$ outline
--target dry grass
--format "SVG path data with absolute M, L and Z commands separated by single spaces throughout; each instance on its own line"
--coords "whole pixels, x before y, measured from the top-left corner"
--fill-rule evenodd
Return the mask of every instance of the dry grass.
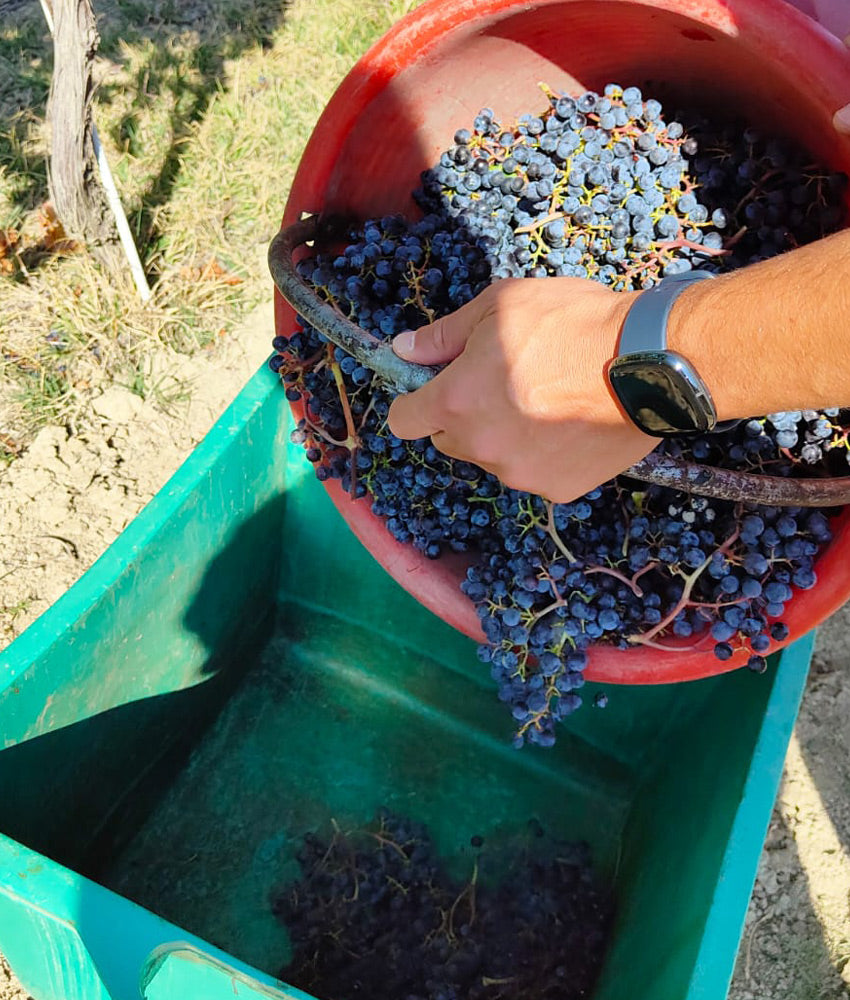
M 96 3 L 102 40 L 98 64 L 97 123 L 154 292 L 153 301 L 143 307 L 128 276 L 103 274 L 84 250 L 43 252 L 55 237 L 37 210 L 47 197 L 44 112 L 51 68 L 50 40 L 36 2 L 20 6 L 0 27 L 0 151 L 0 232 L 19 238 L 0 258 L 0 364 L 0 459 L 13 460 L 42 426 L 52 423 L 85 425 L 91 399 L 106 383 L 121 383 L 168 406 L 180 387 L 158 396 L 148 361 L 162 344 L 186 354 L 209 348 L 272 288 L 263 262 L 265 246 L 276 231 L 301 150 L 333 89 L 370 44 L 415 3 L 410 0 L 255 0 L 249 6 L 236 0 L 161 0 L 144 4 L 129 0 Z

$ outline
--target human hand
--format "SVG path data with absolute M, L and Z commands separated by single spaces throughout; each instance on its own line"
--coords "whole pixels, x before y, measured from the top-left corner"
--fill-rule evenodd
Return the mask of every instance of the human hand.
M 833 123 L 837 132 L 844 134 L 850 134 L 850 103 L 837 110 L 833 117 Z M 843 6 L 844 0 L 842 0 L 843 29 L 850 31 L 850 14 L 848 14 L 847 8 Z M 844 44 L 850 49 L 850 34 L 846 34 L 844 38 Z M 828 26 L 824 13 L 820 12 L 820 21 Z M 837 6 L 834 12 L 830 11 L 835 17 L 839 16 Z
M 603 370 L 615 354 L 620 328 L 637 293 L 614 292 L 591 280 L 574 278 L 500 279 L 459 310 L 424 328 L 397 336 L 392 346 L 403 359 L 429 365 L 449 364 L 433 380 L 414 393 L 395 398 L 389 413 L 389 427 L 397 437 L 411 439 L 431 436 L 434 445 L 446 454 L 484 467 L 510 487 L 536 493 L 559 503 L 573 500 L 620 473 L 653 450 L 658 441 L 638 430 L 618 407 L 608 389 Z
M 811 9 L 806 11 L 825 28 L 839 38 L 845 38 L 850 30 L 850 12 L 846 0 L 807 0 L 806 7 Z M 791 0 L 798 6 L 804 6 L 797 0 Z

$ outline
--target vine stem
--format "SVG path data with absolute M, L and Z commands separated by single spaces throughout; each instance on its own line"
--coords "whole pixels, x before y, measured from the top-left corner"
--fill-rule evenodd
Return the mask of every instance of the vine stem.
M 368 403 L 361 417 L 358 429 L 358 435 L 365 425 L 368 417 L 374 408 L 375 398 L 374 393 L 370 398 Z
M 722 248 L 711 248 L 687 239 L 682 236 L 674 240 L 670 241 L 657 242 L 657 246 L 663 250 L 667 250 L 681 248 L 688 248 L 710 257 L 722 256 L 728 254 L 729 250 Z
M 341 369 L 338 362 L 332 360 L 333 348 L 329 346 L 329 360 L 330 366 L 338 392 L 344 415 L 347 433 L 346 446 L 353 450 L 360 447 L 361 443 L 355 425 Z
M 546 579 L 547 579 L 552 590 L 553 596 L 564 605 L 565 603 L 563 596 L 550 572 L 545 567 L 541 567 L 541 571 Z
M 311 368 L 316 365 L 325 355 L 325 347 L 321 348 L 305 360 L 296 362 L 292 361 L 287 358 L 286 365 L 286 370 L 290 372 L 303 371 Z
M 322 441 L 335 447 L 344 448 L 348 447 L 347 441 L 341 441 L 334 438 L 323 428 L 316 424 L 305 413 L 304 420 L 306 424 Z
M 518 227 L 515 231 L 517 234 L 530 233 L 545 226 L 551 222 L 567 218 L 567 213 L 560 211 L 554 211 L 534 222 L 522 227 Z
M 650 640 L 640 643 L 648 648 L 655 649 L 666 652 L 689 652 L 697 648 L 704 640 L 706 636 L 702 636 L 697 642 L 686 646 L 672 646 L 662 643 Z
M 397 842 L 383 835 L 383 831 L 365 831 L 382 846 L 388 847 L 396 851 L 401 858 L 406 862 L 409 860 L 408 856 Z
M 824 479 L 804 478 L 798 479 L 749 473 L 709 466 L 670 458 L 662 455 L 651 454 L 644 459 L 624 471 L 623 475 L 654 484 L 709 497 L 775 506 L 828 507 L 850 503 L 850 476 Z
M 746 234 L 749 228 L 745 225 L 739 228 L 729 239 L 724 242 L 724 245 L 727 250 L 731 250 Z
M 761 186 L 767 181 L 775 178 L 779 173 L 779 169 L 775 169 L 765 174 L 740 200 L 732 212 L 732 217 L 737 217 L 740 212 L 746 204 L 760 194 L 764 193 Z
M 685 583 L 681 597 L 665 618 L 646 633 L 633 635 L 628 637 L 629 643 L 649 645 L 651 640 L 670 625 L 676 617 L 690 602 L 690 595 L 699 578 L 711 562 L 716 552 L 726 552 L 739 536 L 739 532 L 737 528 L 730 537 L 704 560 L 693 572 L 685 577 Z
M 564 555 L 571 564 L 577 562 L 576 558 L 565 545 L 557 532 L 554 522 L 553 510 L 554 506 L 553 502 L 546 500 L 544 501 L 547 512 L 547 522 L 546 529 L 559 551 Z
M 347 437 L 344 446 L 348 448 L 350 453 L 350 496 L 355 500 L 357 496 L 357 461 L 361 443 L 354 421 L 341 369 L 338 362 L 333 359 L 333 345 L 328 345 L 328 360 L 338 392 L 346 423 Z
M 593 573 L 601 573 L 612 576 L 627 585 L 638 598 L 643 597 L 643 592 L 636 582 L 637 578 L 645 572 L 653 568 L 652 563 L 639 570 L 630 578 L 614 568 L 601 566 L 594 566 L 584 569 L 586 575 Z
M 425 315 L 429 323 L 433 323 L 436 317 L 433 309 L 426 305 L 422 293 L 422 277 L 429 264 L 430 258 L 430 250 L 429 248 L 424 262 L 419 268 L 415 267 L 413 263 L 409 261 L 408 268 L 408 272 L 413 288 L 413 302 L 423 315 Z
M 478 860 L 476 856 L 474 863 L 473 872 L 470 881 L 456 898 L 453 903 L 448 914 L 447 925 L 447 937 L 451 940 L 455 940 L 456 936 L 454 932 L 454 923 L 455 913 L 462 900 L 467 896 L 469 901 L 469 914 L 468 925 L 471 927 L 475 920 L 476 914 L 476 890 L 478 875 Z
M 268 265 L 277 289 L 298 314 L 335 344 L 353 356 L 362 365 L 373 371 L 396 393 L 415 391 L 436 375 L 436 369 L 404 361 L 395 354 L 390 343 L 379 339 L 361 328 L 341 314 L 332 304 L 323 301 L 299 276 L 292 258 L 293 251 L 302 244 L 325 239 L 333 241 L 345 236 L 348 221 L 337 217 L 321 218 L 312 214 L 281 230 L 270 243 L 268 254 Z
M 566 606 L 567 602 L 563 598 L 559 598 L 548 605 L 544 608 L 534 614 L 530 620 L 528 626 L 530 628 L 546 615 L 557 608 Z

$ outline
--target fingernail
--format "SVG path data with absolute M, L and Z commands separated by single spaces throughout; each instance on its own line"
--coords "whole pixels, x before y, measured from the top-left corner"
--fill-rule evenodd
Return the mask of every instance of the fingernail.
M 833 124 L 837 131 L 850 134 L 850 104 L 845 106 L 836 111 L 833 118 Z
M 404 357 L 413 353 L 415 345 L 415 331 L 404 331 L 396 336 L 393 340 L 392 345 L 394 350 L 399 356 Z

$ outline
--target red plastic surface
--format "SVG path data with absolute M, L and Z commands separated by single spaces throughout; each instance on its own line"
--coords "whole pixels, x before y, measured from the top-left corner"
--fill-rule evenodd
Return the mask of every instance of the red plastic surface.
M 744 113 L 770 130 L 791 135 L 832 166 L 850 172 L 850 140 L 836 135 L 830 122 L 834 109 L 850 101 L 850 56 L 838 41 L 795 10 L 773 0 L 431 0 L 399 22 L 353 67 L 325 109 L 303 153 L 282 222 L 289 224 L 304 212 L 337 211 L 364 218 L 398 211 L 415 217 L 419 214 L 410 196 L 422 170 L 433 164 L 459 127 L 468 126 L 481 107 L 490 107 L 504 120 L 546 105 L 538 82 L 574 93 L 614 82 L 639 85 L 668 105 L 712 107 L 729 117 Z M 472 638 L 483 639 L 473 606 L 458 588 L 468 560 L 454 556 L 432 561 L 392 538 L 365 500 L 353 502 L 334 480 L 326 484 L 333 502 L 365 547 L 403 587 L 438 616 Z M 586 677 L 612 683 L 662 683 L 694 679 L 740 667 L 748 656 L 743 650 L 724 663 L 713 657 L 710 639 L 697 645 L 664 651 L 639 647 L 623 651 L 601 645 L 591 648 Z M 850 597 L 850 509 L 833 522 L 834 540 L 817 562 L 818 583 L 813 590 L 796 592 L 783 617 L 791 629 L 788 643 L 819 624 Z M 296 329 L 294 311 L 276 294 L 276 330 L 286 337 Z

